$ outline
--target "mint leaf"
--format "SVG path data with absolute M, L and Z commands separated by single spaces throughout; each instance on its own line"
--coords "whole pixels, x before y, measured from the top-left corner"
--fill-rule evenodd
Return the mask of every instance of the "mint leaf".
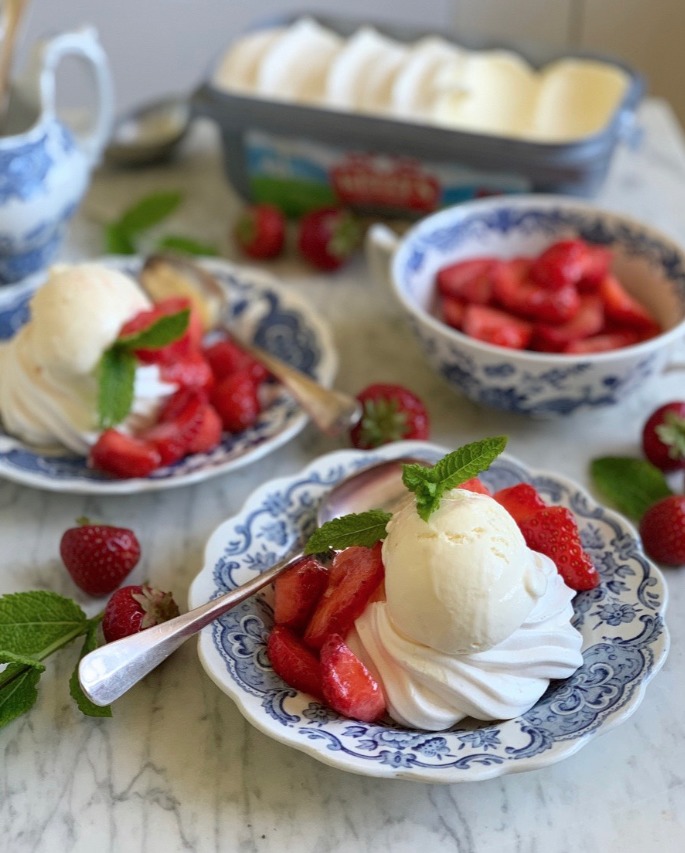
M 593 484 L 601 497 L 631 519 L 639 521 L 647 509 L 657 501 L 673 493 L 660 469 L 643 459 L 631 457 L 607 456 L 594 459 L 590 465 L 590 473 Z
M 124 255 L 131 255 L 136 253 L 136 248 L 129 233 L 122 229 L 118 223 L 113 223 L 106 226 L 105 233 L 105 245 L 107 254 Z
M 162 315 L 150 326 L 136 333 L 120 337 L 114 345 L 128 350 L 144 349 L 156 349 L 166 346 L 182 337 L 188 329 L 190 317 L 190 308 L 185 308 L 173 314 Z
M 159 191 L 142 198 L 126 210 L 114 224 L 121 232 L 131 238 L 159 224 L 178 208 L 182 200 L 182 194 L 177 191 Z
M 355 545 L 371 547 L 386 536 L 386 525 L 392 517 L 391 513 L 376 509 L 356 514 L 349 514 L 333 520 L 326 522 L 311 535 L 305 545 L 304 554 L 310 554 L 323 553 L 330 549 L 340 550 Z
M 170 250 L 190 255 L 207 256 L 214 256 L 218 255 L 218 251 L 216 247 L 211 245 L 202 243 L 189 238 L 178 235 L 167 235 L 158 242 L 158 249 Z
M 44 591 L 36 591 L 10 594 L 0 597 L 0 651 L 17 655 L 28 656 L 41 660 L 53 651 L 69 642 L 84 632 L 88 622 L 86 615 L 76 603 L 55 593 Z M 0 688 L 4 682 L 5 671 L 0 676 Z
M 403 481 L 406 487 L 415 494 L 418 514 L 425 522 L 438 507 L 443 494 L 485 471 L 505 448 L 507 441 L 506 436 L 498 436 L 470 443 L 448 454 L 431 467 L 414 463 L 403 466 Z
M 37 700 L 37 687 L 42 671 L 37 667 L 28 666 L 24 664 L 10 663 L 2 673 L 4 680 L 0 694 L 0 727 L 5 726 L 13 720 L 31 709 Z M 0 662 L 4 656 L 0 654 Z
M 98 413 L 98 424 L 101 429 L 106 429 L 123 421 L 130 412 L 134 396 L 134 385 L 137 360 L 134 354 L 126 347 L 115 344 L 103 354 L 99 364 L 98 373 L 99 384 L 97 405 Z
M 112 717 L 111 706 L 100 706 L 96 705 L 86 696 L 81 687 L 78 676 L 78 664 L 83 657 L 98 647 L 98 629 L 101 619 L 97 618 L 90 621 L 86 634 L 85 639 L 78 662 L 71 676 L 69 684 L 70 694 L 83 714 L 94 717 Z

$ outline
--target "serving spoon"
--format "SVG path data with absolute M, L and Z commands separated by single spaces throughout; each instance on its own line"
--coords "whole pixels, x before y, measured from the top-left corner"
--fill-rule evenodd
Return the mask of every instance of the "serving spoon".
M 301 541 L 291 552 L 269 569 L 231 591 L 175 618 L 105 645 L 84 656 L 79 665 L 79 681 L 86 696 L 96 705 L 104 706 L 119 698 L 162 662 L 190 637 L 243 601 L 272 582 L 284 571 L 304 555 Z M 407 492 L 402 482 L 402 468 L 406 463 L 427 461 L 411 457 L 401 457 L 371 465 L 341 480 L 322 499 L 317 512 L 318 525 L 350 513 L 357 513 L 376 508 L 392 511 Z
M 172 295 L 182 295 L 190 298 L 199 311 L 205 330 L 220 327 L 226 314 L 228 294 L 214 276 L 198 264 L 184 256 L 162 252 L 147 256 L 139 275 L 141 285 L 155 302 Z M 250 342 L 232 328 L 227 331 L 236 343 L 265 366 L 287 389 L 307 413 L 318 428 L 328 435 L 335 436 L 345 433 L 362 418 L 362 406 L 356 398 L 339 390 L 327 388 L 304 373 Z

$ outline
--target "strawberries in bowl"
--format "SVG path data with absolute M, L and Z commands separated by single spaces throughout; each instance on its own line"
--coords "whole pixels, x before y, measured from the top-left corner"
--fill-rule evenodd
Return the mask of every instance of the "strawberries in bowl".
M 562 417 L 577 411 L 591 411 L 618 404 L 668 363 L 671 347 L 685 336 L 685 251 L 673 241 L 644 224 L 579 200 L 560 196 L 522 195 L 481 199 L 448 208 L 423 219 L 399 239 L 382 226 L 371 228 L 367 244 L 372 264 L 379 270 L 390 260 L 390 283 L 429 364 L 460 394 L 489 407 L 542 418 Z

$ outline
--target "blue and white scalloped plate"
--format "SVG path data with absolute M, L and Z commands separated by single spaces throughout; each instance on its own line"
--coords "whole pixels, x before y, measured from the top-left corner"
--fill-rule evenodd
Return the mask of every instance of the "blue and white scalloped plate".
M 294 437 L 306 424 L 307 416 L 281 385 L 266 384 L 263 412 L 254 426 L 234 436 L 226 435 L 220 445 L 209 453 L 192 455 L 175 465 L 160 469 L 147 478 L 114 480 L 87 467 L 86 459 L 66 452 L 58 454 L 41 452 L 7 435 L 0 426 L 0 477 L 42 489 L 81 494 L 121 494 L 163 489 L 195 483 L 243 466 L 270 453 Z M 204 259 L 201 263 L 226 289 L 230 295 L 227 322 L 245 337 L 330 387 L 337 369 L 337 358 L 330 333 L 325 325 L 303 299 L 280 285 L 270 276 L 258 270 L 241 267 L 216 259 Z M 30 298 L 39 282 L 33 280 L 21 285 L 0 289 L 0 341 L 11 338 L 28 319 Z M 136 276 L 142 263 L 138 258 L 105 258 L 103 262 Z
M 600 506 L 573 482 L 547 472 L 533 471 L 512 457 L 502 455 L 482 477 L 493 490 L 524 481 L 532 483 L 548 502 L 570 507 L 579 522 L 583 542 L 601 574 L 601 586 L 574 598 L 575 623 L 583 636 L 583 664 L 570 679 L 553 683 L 531 711 L 511 721 L 468 725 L 437 733 L 413 730 L 390 723 L 367 724 L 342 717 L 305 694 L 288 687 L 272 670 L 266 652 L 266 641 L 272 622 L 271 591 L 253 596 L 204 630 L 199 639 L 199 657 L 210 678 L 235 701 L 243 715 L 262 732 L 339 769 L 370 776 L 440 783 L 483 780 L 504 774 L 539 769 L 569 756 L 598 736 L 627 719 L 638 708 L 649 682 L 663 664 L 670 644 L 664 617 L 667 593 L 662 574 L 644 555 L 634 528 L 617 514 Z M 379 459 L 411 454 L 438 460 L 447 450 L 421 442 L 402 442 L 371 452 L 345 450 L 320 457 L 297 476 L 275 480 L 256 490 L 239 514 L 219 526 L 207 544 L 205 565 L 190 589 L 190 606 L 197 606 L 248 580 L 284 555 L 299 537 L 313 530 L 318 503 L 327 490 L 345 475 Z

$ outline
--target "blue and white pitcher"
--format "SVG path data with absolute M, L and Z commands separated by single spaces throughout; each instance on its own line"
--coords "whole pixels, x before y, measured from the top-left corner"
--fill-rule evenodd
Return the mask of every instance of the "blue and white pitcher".
M 91 171 L 98 162 L 111 133 L 114 110 L 113 87 L 107 58 L 93 29 L 87 28 L 79 31 L 61 34 L 37 45 L 26 73 L 13 84 L 8 112 L 0 128 L 0 285 L 16 282 L 45 268 L 59 249 L 69 221 L 79 205 L 88 186 Z M 58 118 L 56 111 L 56 71 L 60 61 L 69 55 L 84 61 L 95 80 L 96 101 L 86 129 L 79 133 Z

